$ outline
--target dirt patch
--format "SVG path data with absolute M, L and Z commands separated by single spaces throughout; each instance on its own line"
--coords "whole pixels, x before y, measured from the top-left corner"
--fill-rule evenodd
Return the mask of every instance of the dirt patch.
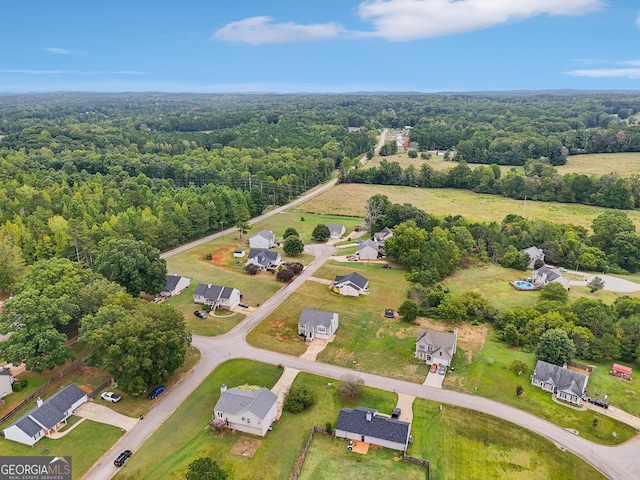
M 488 328 L 483 325 L 474 326 L 467 323 L 463 323 L 455 325 L 445 322 L 440 322 L 428 319 L 420 318 L 415 321 L 421 327 L 439 331 L 452 331 L 454 327 L 458 327 L 458 346 L 462 349 L 466 351 L 466 358 L 468 363 L 471 363 L 474 353 L 480 352 L 484 346 L 488 332 Z
M 213 264 L 218 267 L 227 269 L 231 269 L 225 264 L 225 260 L 227 260 L 235 249 L 235 246 L 222 246 L 220 247 L 216 247 L 211 251 L 212 259 L 207 261 Z
M 270 327 L 275 328 L 281 328 L 285 325 L 286 321 L 285 319 L 274 320 L 270 325 Z
M 400 339 L 406 338 L 408 332 L 411 330 L 410 334 L 413 336 L 414 335 L 413 330 L 414 329 L 404 328 L 400 328 L 396 333 L 396 337 Z
M 231 453 L 233 453 L 247 457 L 252 458 L 262 441 L 246 437 L 240 437 L 231 450 Z
M 384 335 L 384 327 L 380 327 L 377 331 L 376 334 L 376 338 L 382 338 Z

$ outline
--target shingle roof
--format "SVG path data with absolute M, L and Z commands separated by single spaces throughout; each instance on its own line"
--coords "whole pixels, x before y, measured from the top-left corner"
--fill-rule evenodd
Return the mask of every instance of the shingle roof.
M 236 388 L 229 389 L 222 393 L 213 410 L 229 414 L 238 414 L 249 411 L 261 419 L 264 419 L 269 411 L 276 402 L 278 397 L 267 388 L 263 387 L 261 389 L 253 391 Z
M 378 244 L 372 240 L 365 240 L 359 245 L 358 249 L 359 251 L 365 248 L 365 247 L 369 247 L 375 249 L 377 252 L 378 248 Z
M 564 391 L 568 391 L 579 397 L 583 396 L 588 380 L 588 376 L 581 373 L 539 360 L 531 377 L 541 381 L 551 383 L 560 390 Z
M 380 241 L 386 239 L 388 236 L 393 235 L 393 232 L 388 228 L 386 227 L 374 234 L 374 239 Z
M 167 275 L 166 278 L 166 283 L 165 290 L 170 291 L 170 292 L 174 290 L 178 284 L 181 278 L 181 276 L 173 275 Z
M 2 368 L 1 370 L 0 368 L 0 375 L 6 375 L 11 376 L 11 372 L 10 369 L 6 368 Z
M 231 287 L 226 287 L 214 285 L 209 286 L 208 284 L 199 284 L 194 291 L 194 295 L 202 296 L 207 299 L 219 300 L 220 299 L 229 299 L 235 289 Z
M 257 233 L 250 238 L 254 238 L 259 236 L 271 241 L 275 240 L 275 236 L 273 232 L 268 230 L 262 230 Z
M 561 272 L 556 268 L 545 265 L 538 269 L 534 271 L 534 275 L 539 276 L 546 274 L 546 281 L 551 282 L 556 279 L 562 276 Z
M 308 309 L 304 308 L 299 319 L 299 324 L 306 325 L 330 327 L 331 325 L 331 321 L 336 313 L 332 312 L 314 309 Z
M 267 266 L 272 263 L 277 262 L 280 255 L 278 252 L 271 251 L 262 249 L 251 249 L 247 258 L 250 259 L 254 259 L 258 263 L 263 266 Z
M 360 289 L 366 288 L 369 280 L 356 272 L 353 272 L 343 276 L 336 276 L 335 279 L 334 284 L 339 284 L 348 282 L 356 286 Z
M 342 235 L 344 227 L 344 225 L 340 224 L 326 224 L 332 236 L 333 235 Z
M 385 416 L 379 415 L 376 410 L 363 407 L 357 407 L 353 409 L 347 408 L 341 409 L 335 428 L 340 430 L 368 436 L 407 445 L 411 424 L 407 422 L 402 421 Z M 371 413 L 371 421 L 367 420 L 367 413 Z
M 438 354 L 447 357 L 451 359 L 455 351 L 457 337 L 455 333 L 447 332 L 442 332 L 423 328 L 419 328 L 416 341 L 418 342 L 425 338 L 427 343 L 433 345 Z
M 544 251 L 536 246 L 532 246 L 523 250 L 522 251 L 527 254 L 531 258 L 535 260 L 538 259 L 543 259 L 544 257 Z

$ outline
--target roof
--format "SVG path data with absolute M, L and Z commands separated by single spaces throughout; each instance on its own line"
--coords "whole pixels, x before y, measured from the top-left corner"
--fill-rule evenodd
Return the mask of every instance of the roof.
M 249 238 L 262 237 L 271 241 L 275 240 L 275 236 L 273 232 L 269 230 L 262 230 Z
M 523 250 L 522 251 L 527 254 L 531 258 L 535 260 L 536 259 L 544 259 L 544 251 L 536 246 L 532 246 Z
M 372 240 L 365 240 L 360 244 L 358 249 L 359 251 L 362 250 L 367 247 L 375 249 L 377 252 L 378 250 L 378 244 Z
M 336 313 L 332 312 L 314 309 L 308 309 L 304 308 L 302 312 L 299 319 L 298 323 L 303 325 L 322 326 L 329 328 L 331 325 L 331 321 Z
M 363 407 L 357 407 L 353 409 L 347 408 L 341 409 L 335 428 L 336 429 L 407 445 L 410 430 L 411 423 L 402 421 L 378 414 L 376 410 Z M 367 420 L 367 413 L 371 413 L 371 421 Z
M 626 375 L 632 375 L 632 369 L 631 367 L 627 367 L 619 364 L 614 363 L 612 369 L 614 371 L 625 374 Z
M 531 377 L 533 379 L 553 384 L 559 390 L 564 391 L 568 391 L 581 398 L 588 382 L 588 376 L 572 370 L 539 360 Z
M 439 355 L 452 358 L 454 353 L 455 353 L 457 337 L 456 333 L 448 332 L 442 332 L 423 328 L 419 328 L 416 341 L 418 342 L 424 339 L 428 343 L 434 346 L 437 353 Z
M 392 235 L 393 235 L 393 232 L 388 228 L 386 227 L 374 234 L 374 239 L 379 241 L 383 240 Z
M 352 284 L 360 289 L 366 288 L 369 280 L 356 272 L 353 272 L 343 276 L 336 276 L 335 279 L 334 284 L 350 283 Z
M 68 416 L 64 413 L 69 410 L 77 401 L 86 396 L 86 393 L 75 384 L 71 384 L 56 393 L 44 401 L 43 405 L 35 408 L 19 419 L 14 424 L 29 436 L 33 436 L 44 428 L 51 429 Z
M 263 387 L 258 390 L 253 391 L 236 388 L 229 389 L 223 392 L 213 410 L 229 414 L 238 414 L 249 411 L 261 419 L 264 419 L 273 406 L 277 401 L 278 397 L 267 388 Z
M 199 284 L 194 291 L 194 295 L 202 296 L 207 299 L 212 299 L 216 300 L 223 299 L 227 299 L 231 298 L 232 292 L 237 289 L 230 287 L 226 287 L 209 284 Z
M 345 229 L 344 225 L 340 224 L 326 224 L 331 234 L 342 234 L 344 229 Z
M 10 369 L 3 367 L 4 368 L 0 369 L 0 375 L 6 375 L 11 376 L 11 372 Z
M 534 275 L 540 276 L 546 274 L 546 281 L 551 282 L 563 276 L 557 268 L 548 266 L 549 265 L 545 265 L 534 271 Z
M 263 266 L 267 266 L 278 261 L 280 254 L 277 252 L 267 250 L 259 249 L 251 249 L 248 255 L 248 259 L 253 259 L 258 263 Z
M 172 291 L 177 287 L 178 283 L 182 277 L 181 276 L 173 275 L 167 275 L 166 278 L 166 283 L 165 290 L 170 291 Z

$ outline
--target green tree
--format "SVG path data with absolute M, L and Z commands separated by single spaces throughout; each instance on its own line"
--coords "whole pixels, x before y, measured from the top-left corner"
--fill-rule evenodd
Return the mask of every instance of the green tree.
M 143 291 L 149 293 L 156 293 L 162 290 L 166 283 L 166 261 L 160 258 L 158 250 L 141 241 L 126 239 L 116 239 L 110 238 L 100 243 L 99 250 L 94 262 L 94 269 L 108 279 L 124 287 L 129 294 L 137 296 Z
M 316 241 L 323 242 L 327 241 L 330 236 L 330 231 L 326 224 L 319 224 L 314 227 L 312 234 L 312 239 Z
M 589 287 L 591 292 L 592 293 L 593 293 L 600 290 L 604 288 L 605 284 L 604 280 L 600 277 L 599 276 L 595 276 L 588 282 L 587 283 L 587 287 Z
M 557 365 L 561 365 L 571 360 L 575 354 L 575 346 L 572 340 L 570 339 L 565 331 L 559 328 L 554 328 L 548 330 L 541 335 L 535 350 L 536 359 Z
M 524 389 L 521 385 L 517 385 L 516 388 L 516 393 L 517 397 L 520 397 L 524 391 Z
M 289 237 L 290 236 L 295 236 L 299 237 L 299 233 L 298 232 L 295 228 L 291 227 L 288 227 L 283 234 L 283 237 L 281 238 L 285 239 Z
M 341 380 L 338 390 L 341 396 L 346 399 L 354 400 L 359 398 L 363 395 L 363 390 L 364 380 L 360 378 L 353 374 L 346 374 Z
M 217 462 L 208 457 L 202 457 L 195 460 L 189 464 L 188 469 L 185 475 L 185 480 L 226 480 L 228 476 L 227 472 L 222 469 Z
M 281 282 L 285 283 L 291 281 L 295 276 L 295 274 L 291 269 L 287 268 L 281 268 L 276 274 L 276 279 Z
M 291 236 L 286 237 L 284 241 L 283 249 L 286 254 L 290 256 L 298 256 L 303 252 L 304 248 L 304 244 L 298 236 L 294 235 L 289 235 Z
M 424 229 L 418 228 L 413 219 L 400 224 L 395 227 L 393 236 L 385 241 L 385 249 L 387 256 L 395 259 L 400 264 L 420 271 L 424 265 L 425 260 L 424 256 L 427 246 L 427 233 Z
M 12 291 L 13 287 L 18 283 L 24 271 L 25 262 L 20 248 L 12 243 L 8 236 L 4 236 L 0 234 L 0 291 Z
M 467 319 L 467 306 L 462 296 L 449 296 L 442 301 L 437 308 L 438 313 L 441 318 L 453 321 L 463 321 Z
M 406 298 L 398 308 L 398 314 L 403 317 L 403 320 L 409 323 L 413 323 L 417 317 L 419 313 L 419 307 L 414 301 Z
M 313 393 L 305 384 L 294 383 L 291 387 L 286 395 L 284 402 L 283 409 L 291 413 L 298 413 L 312 405 L 315 401 Z
M 567 303 L 569 298 L 569 294 L 567 290 L 558 282 L 553 282 L 546 285 L 540 290 L 539 297 L 539 301 L 550 301 L 559 302 L 563 304 Z
M 248 221 L 242 220 L 238 220 L 235 224 L 235 226 L 238 230 L 240 239 L 241 239 L 243 234 L 247 234 L 251 227 Z
M 408 152 L 407 153 L 409 158 L 416 158 L 418 157 L 418 153 L 414 150 L 408 150 Z
M 593 236 L 591 238 L 591 244 L 599 248 L 603 251 L 609 253 L 617 235 L 623 232 L 633 233 L 636 229 L 635 225 L 625 212 L 620 210 L 607 210 L 594 219 L 592 223 Z

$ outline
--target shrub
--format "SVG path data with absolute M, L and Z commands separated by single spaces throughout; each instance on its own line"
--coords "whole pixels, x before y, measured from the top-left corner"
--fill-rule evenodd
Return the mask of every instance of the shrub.
M 405 299 L 398 309 L 398 314 L 402 316 L 404 321 L 411 323 L 413 323 L 417 317 L 419 313 L 419 308 L 417 304 L 413 301 L 409 299 Z
M 514 373 L 518 375 L 522 375 L 526 374 L 528 370 L 528 366 L 525 362 L 517 360 L 514 360 L 511 365 L 511 369 Z
M 304 265 L 302 263 L 298 262 L 294 262 L 290 263 L 288 268 L 291 270 L 297 275 L 303 271 L 304 267 Z
M 294 273 L 291 269 L 287 268 L 282 268 L 277 272 L 276 277 L 278 281 L 285 282 L 285 283 L 290 281 L 294 278 L 295 274 Z
M 327 434 L 332 435 L 333 433 L 333 427 L 331 422 L 329 420 L 325 425 L 325 430 Z
M 253 264 L 249 264 L 244 267 L 244 270 L 251 275 L 255 275 L 259 270 L 260 269 L 257 265 Z
M 212 254 L 210 253 L 206 253 L 203 258 L 208 261 L 212 260 Z
M 14 392 L 18 392 L 22 390 L 26 387 L 28 383 L 27 379 L 21 379 L 16 381 L 15 381 L 12 386 Z
M 283 409 L 291 413 L 297 413 L 314 404 L 315 399 L 313 394 L 305 384 L 293 384 L 291 387 L 285 398 Z
M 415 150 L 409 150 L 407 153 L 409 158 L 417 158 L 418 154 Z

